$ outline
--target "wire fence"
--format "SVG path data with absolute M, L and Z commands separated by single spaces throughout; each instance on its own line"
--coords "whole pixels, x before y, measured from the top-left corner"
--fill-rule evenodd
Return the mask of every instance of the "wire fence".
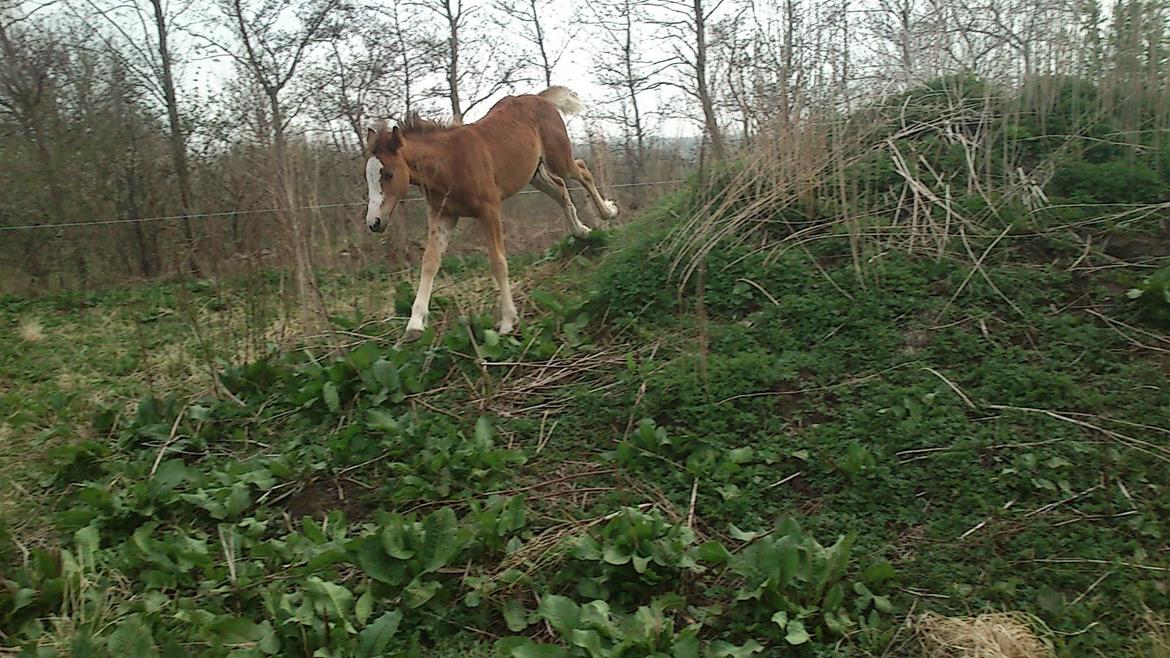
M 287 208 L 271 208 L 200 213 L 133 218 L 105 219 L 80 222 L 68 222 L 45 224 L 30 224 L 11 226 L 0 226 L 0 232 L 7 232 L 70 228 L 184 220 L 202 220 L 227 217 L 284 212 L 358 207 L 365 206 L 366 202 L 341 203 L 310 205 Z M 616 189 L 674 184 L 685 182 L 684 178 L 670 180 L 652 181 L 611 185 L 606 187 Z M 402 204 L 423 201 L 423 197 L 411 197 L 402 200 Z M 518 195 L 534 194 L 541 193 L 538 189 L 521 190 Z

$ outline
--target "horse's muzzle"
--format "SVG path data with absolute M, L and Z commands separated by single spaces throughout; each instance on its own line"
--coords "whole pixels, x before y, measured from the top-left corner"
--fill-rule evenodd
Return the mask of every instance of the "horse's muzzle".
M 366 222 L 371 231 L 375 233 L 380 233 L 384 232 L 386 226 L 380 218 L 375 218 L 373 222 Z

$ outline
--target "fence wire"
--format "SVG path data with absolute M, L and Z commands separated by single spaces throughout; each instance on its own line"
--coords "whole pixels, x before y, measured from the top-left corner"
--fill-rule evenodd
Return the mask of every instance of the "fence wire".
M 273 208 L 227 211 L 135 218 L 108 219 L 79 222 L 70 222 L 46 224 L 31 224 L 12 226 L 0 226 L 0 232 L 6 232 L 84 227 L 153 222 L 175 221 L 184 219 L 195 220 L 202 220 L 225 217 L 283 212 L 345 208 L 365 206 L 367 202 L 352 202 L 301 206 L 290 208 Z M 667 180 L 611 185 L 606 187 L 614 189 L 683 183 L 683 179 Z M 402 204 L 423 201 L 423 197 L 412 197 L 401 200 Z M 538 190 L 529 189 L 520 191 L 517 195 L 542 193 Z

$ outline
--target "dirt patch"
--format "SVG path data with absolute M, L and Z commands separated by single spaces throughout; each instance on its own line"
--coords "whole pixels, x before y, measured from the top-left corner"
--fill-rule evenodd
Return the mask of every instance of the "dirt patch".
M 786 482 L 784 486 L 792 492 L 809 501 L 820 497 L 820 493 L 809 481 L 803 474 L 798 474 L 790 480 Z
M 1042 236 L 1035 238 L 1018 240 L 1013 246 L 1015 253 L 1022 261 L 1042 266 L 1053 265 L 1058 265 L 1066 260 L 1069 255 L 1066 249 L 1054 244 L 1046 237 Z
M 792 392 L 786 393 L 781 391 L 777 391 L 774 396 L 776 410 L 784 419 L 789 420 L 798 412 L 801 407 L 802 394 L 798 392 Z
M 369 517 L 375 509 L 362 500 L 368 491 L 348 478 L 335 481 L 327 480 L 317 480 L 306 484 L 295 494 L 285 501 L 284 507 L 289 516 L 296 520 L 306 516 L 318 518 L 331 511 L 338 510 L 342 511 L 349 522 L 361 521 Z
M 903 351 L 908 354 L 914 354 L 929 346 L 932 342 L 931 333 L 924 329 L 913 329 L 906 331 L 903 335 Z
M 18 330 L 18 334 L 22 341 L 31 343 L 40 342 L 45 336 L 43 327 L 39 321 L 34 319 L 29 319 L 22 322 Z
M 1127 261 L 1131 261 L 1146 258 L 1164 257 L 1170 250 L 1170 224 L 1163 221 L 1157 230 L 1146 233 L 1114 233 L 1109 235 L 1104 239 L 1103 250 L 1106 254 Z
M 799 423 L 803 427 L 810 427 L 823 424 L 832 420 L 830 416 L 816 409 L 810 409 L 800 415 Z

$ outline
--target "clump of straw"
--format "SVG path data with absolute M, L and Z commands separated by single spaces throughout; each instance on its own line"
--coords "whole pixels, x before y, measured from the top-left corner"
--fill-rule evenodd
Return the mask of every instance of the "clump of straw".
M 930 658 L 1051 658 L 1054 654 L 1051 643 L 1038 636 L 1035 631 L 1032 618 L 1021 613 L 992 613 L 971 617 L 947 617 L 932 613 L 924 613 L 914 621 L 915 632 L 922 646 L 924 655 Z
M 18 332 L 21 339 L 27 342 L 38 342 L 44 339 L 44 334 L 43 327 L 40 322 L 34 319 L 24 320 L 20 326 Z

